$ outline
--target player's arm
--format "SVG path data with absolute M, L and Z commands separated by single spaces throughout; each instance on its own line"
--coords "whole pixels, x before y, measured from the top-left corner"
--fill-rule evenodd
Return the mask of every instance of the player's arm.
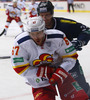
M 9 10 L 7 9 L 5 12 L 7 13 L 5 14 L 9 16 Z
M 9 4 L 6 8 L 5 12 L 8 17 L 9 15 Z
M 67 38 L 64 33 L 64 36 L 62 40 L 61 42 L 60 40 L 61 47 L 60 45 L 57 51 L 57 52 L 62 58 L 62 63 L 60 64 L 60 68 L 61 67 L 67 71 L 67 72 L 73 68 L 76 62 L 76 60 L 78 56 L 76 51 L 73 45 Z
M 83 24 L 76 22 L 75 20 L 67 19 L 66 18 L 62 18 L 60 19 L 61 23 L 66 23 L 67 26 L 71 32 L 70 34 L 72 34 L 74 36 L 71 38 L 76 39 L 71 42 L 72 42 L 76 50 L 82 50 L 82 46 L 84 46 L 87 45 L 88 42 L 89 42 L 90 39 L 90 28 L 89 27 L 87 27 L 84 25 Z M 69 26 L 69 25 L 71 25 Z M 70 27 L 70 26 L 72 26 Z M 72 28 L 71 28 L 72 27 Z
M 75 41 L 74 39 L 72 42 L 74 46 L 76 49 L 77 50 L 82 50 L 82 47 L 88 44 L 88 43 L 90 39 L 90 28 L 85 26 L 86 25 L 84 25 L 80 23 L 75 24 L 77 25 L 79 32 L 78 36 Z
M 12 66 L 14 70 L 18 74 L 26 78 L 29 76 L 30 77 L 31 76 L 32 78 L 33 74 L 35 74 L 35 73 L 33 73 L 33 71 L 32 71 L 33 69 L 30 69 L 31 66 L 29 62 L 29 56 L 26 50 L 20 45 L 16 41 L 14 46 L 13 46 L 13 48 L 12 48 L 12 55 L 11 55 Z M 32 76 L 31 75 L 32 75 Z
M 32 8 L 30 4 L 29 7 L 29 14 L 32 15 Z
M 26 6 L 25 2 L 23 2 L 23 6 L 22 10 L 25 11 L 26 10 Z
M 19 43 L 15 43 L 15 44 L 12 49 L 11 61 L 12 61 L 13 68 L 18 75 L 19 73 L 19 75 L 24 73 L 24 71 L 26 71 L 28 69 L 30 65 L 27 59 L 27 55 L 26 57 L 27 54 L 23 48 L 19 45 L 17 44 Z
M 72 95 L 74 95 L 73 99 L 78 100 L 82 99 L 83 100 L 88 100 L 88 96 L 85 92 L 79 85 L 72 77 L 68 72 L 70 69 L 71 68 L 75 65 L 75 61 L 77 58 L 77 54 L 71 43 L 70 43 L 66 37 L 64 37 L 62 45 L 60 48 L 61 48 L 60 53 L 60 55 L 62 55 L 63 60 L 61 65 L 60 63 L 60 67 L 56 69 L 56 70 L 52 75 L 52 76 L 49 81 L 51 85 L 57 84 L 58 90 L 62 100 L 72 100 Z M 79 90 L 77 92 L 77 88 L 75 88 L 73 84 L 76 84 L 78 86 Z M 65 96 L 66 94 L 68 95 L 66 96 Z M 68 94 L 69 93 L 69 96 Z
M 65 35 L 64 34 L 64 38 L 63 38 L 61 42 L 60 40 L 60 45 L 57 47 L 59 47 L 57 51 L 57 54 L 60 54 L 58 55 L 62 57 L 62 62 L 61 63 L 56 70 L 52 75 L 53 76 L 49 79 L 49 83 L 53 85 L 58 84 L 60 85 L 58 86 L 61 86 L 65 80 L 65 78 L 66 80 L 69 75 L 68 71 L 72 69 L 74 66 L 76 62 L 76 60 L 78 56 L 74 47 L 71 42 L 67 39 Z

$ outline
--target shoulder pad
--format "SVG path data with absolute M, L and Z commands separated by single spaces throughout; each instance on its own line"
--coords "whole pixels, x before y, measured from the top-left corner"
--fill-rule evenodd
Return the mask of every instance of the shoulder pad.
M 17 7 L 18 10 L 21 10 L 19 9 L 21 8 Z
M 18 43 L 19 44 L 20 44 L 28 40 L 30 40 L 30 36 L 26 36 L 22 38 L 17 41 Z
M 48 39 L 53 38 L 63 38 L 64 37 L 64 33 L 58 30 L 54 29 L 50 29 L 46 31 L 47 37 Z
M 13 7 L 13 5 L 11 4 L 9 4 L 8 7 Z
M 67 20 L 63 19 L 59 20 L 61 21 L 59 22 L 64 23 L 76 24 L 77 22 L 69 20 L 65 19 Z
M 16 40 L 18 44 L 20 44 L 26 41 L 31 39 L 31 38 L 27 32 L 24 32 L 20 34 L 16 37 L 15 41 Z
M 63 38 L 63 35 L 61 34 L 48 34 L 47 37 L 48 39 L 53 38 Z

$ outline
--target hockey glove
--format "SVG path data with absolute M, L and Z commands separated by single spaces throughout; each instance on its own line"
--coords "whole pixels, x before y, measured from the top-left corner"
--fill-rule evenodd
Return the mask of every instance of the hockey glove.
M 83 41 L 79 40 L 73 40 L 72 43 L 77 51 L 81 51 L 82 49 L 82 45 L 83 47 L 85 43 Z
M 56 73 L 53 73 L 53 74 L 49 81 L 50 84 L 53 85 L 57 84 L 57 83 L 61 86 L 64 81 L 68 76 L 68 71 L 67 73 L 64 69 L 60 68 L 56 68 L 58 69 L 54 72 Z
M 39 66 L 37 73 L 37 74 L 38 77 L 42 77 L 50 79 L 53 73 L 55 72 L 56 68 L 51 67 L 47 66 Z

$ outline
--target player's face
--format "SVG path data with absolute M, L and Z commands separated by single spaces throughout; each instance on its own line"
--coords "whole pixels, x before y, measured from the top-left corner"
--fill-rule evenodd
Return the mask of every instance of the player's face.
M 51 23 L 53 15 L 49 12 L 44 12 L 46 13 L 41 13 L 39 14 L 43 19 L 45 21 L 46 29 L 50 24 L 51 26 Z
M 13 5 L 14 8 L 18 7 L 17 6 L 17 2 L 14 2 Z
M 35 2 L 35 0 L 31 0 L 31 3 L 34 4 Z
M 33 39 L 36 44 L 42 46 L 43 42 L 44 42 L 45 36 L 44 31 L 39 31 L 37 32 L 31 32 L 30 35 L 32 39 Z

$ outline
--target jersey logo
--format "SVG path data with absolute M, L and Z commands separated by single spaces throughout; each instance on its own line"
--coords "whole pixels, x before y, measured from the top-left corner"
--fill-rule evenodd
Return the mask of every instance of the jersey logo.
M 66 51 L 64 52 L 69 53 L 75 50 L 74 46 L 73 45 L 68 48 L 64 50 Z
M 53 61 L 53 55 L 52 55 L 45 53 L 46 54 L 42 54 L 38 57 L 40 58 L 33 61 L 33 66 L 37 67 L 40 66 L 46 66 L 50 65 Z
M 24 62 L 24 58 L 22 57 L 18 57 L 20 58 L 13 58 L 13 63 Z
M 72 84 L 73 86 L 76 90 L 77 91 L 82 90 L 82 89 L 77 82 L 73 82 Z
M 35 11 L 35 8 L 32 8 L 32 12 Z
M 15 15 L 17 13 L 14 11 L 12 11 L 11 14 Z

